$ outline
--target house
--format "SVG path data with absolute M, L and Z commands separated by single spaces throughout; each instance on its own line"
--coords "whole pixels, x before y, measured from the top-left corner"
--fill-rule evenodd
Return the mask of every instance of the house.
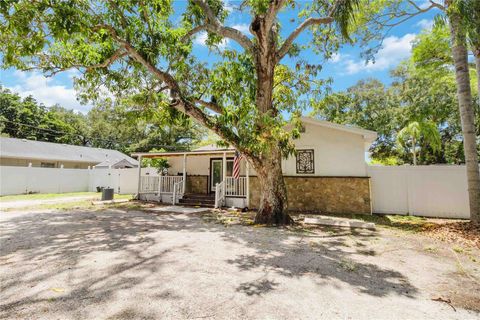
M 98 166 L 101 168 L 108 168 L 110 165 L 113 168 L 127 168 L 138 167 L 138 161 L 120 152 L 115 150 L 71 145 L 47 142 L 12 138 L 0 137 L 0 166 L 26 166 L 52 168 L 66 168 L 85 169 L 89 167 Z
M 287 188 L 288 208 L 292 210 L 307 211 L 363 213 L 371 213 L 372 209 L 371 202 L 370 185 L 365 158 L 365 153 L 377 136 L 375 132 L 354 127 L 336 124 L 330 122 L 304 117 L 302 121 L 304 129 L 299 139 L 295 140 L 296 155 L 283 160 L 282 167 Z M 259 186 L 255 172 L 244 159 L 240 163 L 240 178 L 234 180 L 232 173 L 235 150 L 231 148 L 220 148 L 213 146 L 207 146 L 188 152 L 168 152 L 136 153 L 131 156 L 140 158 L 166 158 L 170 165 L 167 176 L 142 176 L 139 171 L 139 180 L 138 194 L 140 199 L 155 200 L 172 203 L 196 204 L 257 208 L 260 200 Z

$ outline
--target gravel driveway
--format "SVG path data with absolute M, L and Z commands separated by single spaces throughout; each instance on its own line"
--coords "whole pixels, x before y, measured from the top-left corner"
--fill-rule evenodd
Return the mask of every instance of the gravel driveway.
M 423 318 L 428 319 L 478 319 L 479 313 L 462 307 L 478 308 L 480 265 L 470 257 L 479 251 L 455 254 L 442 243 L 392 230 L 360 231 L 325 229 L 314 234 L 283 229 L 240 226 L 229 227 L 205 220 L 200 215 L 103 209 L 98 211 L 79 211 L 32 213 L 5 213 L 0 215 L 1 256 L 0 261 L 0 318 L 9 319 L 213 319 L 373 319 Z M 431 300 L 439 297 L 452 300 L 453 307 L 446 303 Z

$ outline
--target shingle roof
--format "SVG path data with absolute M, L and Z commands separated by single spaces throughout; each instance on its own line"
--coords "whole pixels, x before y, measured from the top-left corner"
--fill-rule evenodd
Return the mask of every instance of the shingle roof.
M 121 159 L 123 160 L 115 161 L 106 160 L 100 163 L 95 165 L 96 168 L 107 168 L 111 166 L 113 168 L 138 167 L 138 161 L 135 160 L 136 163 L 131 163 L 129 160 L 125 159 Z
M 47 160 L 80 162 L 93 163 L 100 163 L 108 160 L 112 163 L 125 159 L 132 164 L 138 165 L 138 161 L 116 150 L 78 146 L 31 140 L 0 137 L 0 157 L 9 158 L 17 158 L 30 159 Z

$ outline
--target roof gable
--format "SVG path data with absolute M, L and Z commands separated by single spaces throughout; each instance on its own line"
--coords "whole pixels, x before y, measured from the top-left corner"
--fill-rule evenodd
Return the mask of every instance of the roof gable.
M 344 125 L 331 122 L 324 120 L 315 119 L 310 117 L 302 117 L 301 120 L 305 123 L 311 124 L 316 126 L 320 126 L 334 129 L 347 132 L 354 134 L 362 135 L 366 138 L 371 138 L 376 139 L 377 133 L 374 131 L 369 130 L 358 127 L 348 125 Z

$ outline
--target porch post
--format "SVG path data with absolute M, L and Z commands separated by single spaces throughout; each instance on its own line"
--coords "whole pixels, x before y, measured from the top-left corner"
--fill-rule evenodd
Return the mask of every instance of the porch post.
M 184 153 L 183 162 L 183 193 L 185 193 L 186 189 L 186 163 L 187 155 L 188 154 Z
M 143 156 L 139 155 L 138 160 L 139 163 L 138 168 L 138 188 L 137 190 L 138 200 L 140 200 L 141 184 L 141 171 L 142 157 Z
M 246 167 L 246 207 L 249 208 L 249 202 L 250 198 L 249 191 L 249 163 L 247 159 L 245 159 Z
M 223 155 L 223 166 L 222 164 L 223 174 L 222 172 L 223 176 L 222 181 L 225 181 L 226 180 L 227 166 L 226 156 L 226 152 L 224 152 Z

